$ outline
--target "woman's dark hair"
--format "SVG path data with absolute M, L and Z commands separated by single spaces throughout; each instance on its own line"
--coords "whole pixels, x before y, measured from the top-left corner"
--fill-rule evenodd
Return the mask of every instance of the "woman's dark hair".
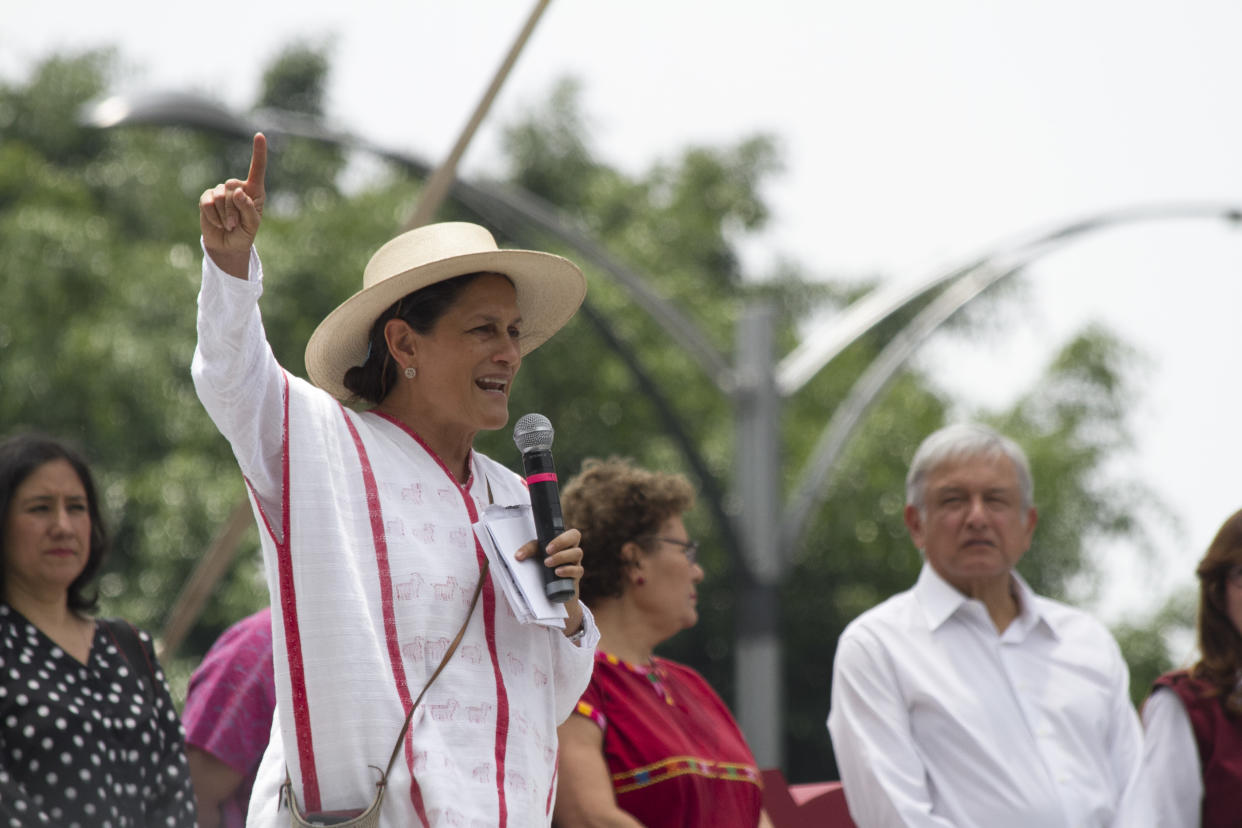
M 29 433 L 11 437 L 0 444 L 0 546 L 0 559 L 5 563 L 0 568 L 0 597 L 6 593 L 4 581 L 8 555 L 4 545 L 11 505 L 16 491 L 27 478 L 46 463 L 58 460 L 66 460 L 76 473 L 85 491 L 91 527 L 89 552 L 87 562 L 81 573 L 68 587 L 67 603 L 70 609 L 76 611 L 95 611 L 98 604 L 97 593 L 87 592 L 87 588 L 97 573 L 107 552 L 108 538 L 99 508 L 96 490 L 91 473 L 82 455 L 65 443 L 44 435 Z
M 1242 672 L 1242 635 L 1229 618 L 1227 603 L 1228 578 L 1231 570 L 1242 564 L 1242 509 L 1227 519 L 1218 531 L 1196 571 L 1200 581 L 1200 600 L 1197 628 L 1201 658 L 1192 669 L 1192 676 L 1210 684 L 1217 695 L 1222 696 L 1227 710 L 1236 715 L 1242 715 L 1242 686 L 1238 685 Z
M 655 472 L 637 466 L 630 459 L 613 457 L 606 460 L 586 459 L 580 472 L 567 483 L 561 494 L 564 525 L 580 530 L 585 572 L 579 584 L 580 598 L 589 605 L 596 598 L 618 598 L 624 593 L 630 563 L 622 555 L 622 547 L 627 543 L 657 532 L 663 523 L 688 511 L 694 503 L 694 488 L 683 475 Z
M 389 352 L 384 332 L 386 322 L 396 318 L 402 319 L 418 334 L 427 334 L 474 280 L 485 275 L 493 275 L 483 272 L 475 272 L 454 277 L 430 284 L 403 297 L 380 314 L 373 325 L 369 337 L 368 355 L 365 362 L 346 371 L 343 381 L 345 388 L 357 399 L 376 404 L 382 402 L 397 380 L 397 367 Z

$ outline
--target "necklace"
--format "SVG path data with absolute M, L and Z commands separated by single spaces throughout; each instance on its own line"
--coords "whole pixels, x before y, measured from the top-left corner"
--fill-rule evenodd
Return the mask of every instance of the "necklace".
M 613 665 L 620 666 L 633 673 L 642 676 L 648 680 L 652 689 L 670 705 L 674 705 L 674 701 L 665 684 L 663 671 L 653 657 L 651 663 L 647 665 L 637 665 L 619 658 L 613 654 L 602 651 L 597 651 L 597 658 L 601 658 Z

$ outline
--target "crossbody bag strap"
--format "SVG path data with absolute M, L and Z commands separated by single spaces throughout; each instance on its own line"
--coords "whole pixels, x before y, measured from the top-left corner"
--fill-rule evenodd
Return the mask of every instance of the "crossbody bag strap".
M 462 640 L 477 604 L 490 567 L 490 561 L 485 558 L 480 573 L 479 580 L 474 591 L 466 617 L 440 662 L 407 712 L 404 722 L 396 740 L 388 763 L 377 786 L 381 790 L 386 786 L 388 776 L 400 752 L 401 745 L 408 730 L 414 712 L 427 692 L 446 666 Z M 286 768 L 286 780 L 282 790 L 287 790 L 291 806 L 296 813 L 297 808 L 292 796 L 292 784 L 290 776 Z M 495 502 L 489 479 L 484 472 L 484 476 L 489 505 Z M 286 795 L 282 791 L 281 800 Z
M 479 599 L 483 585 L 489 571 L 490 563 L 486 558 L 480 572 L 480 577 L 472 598 L 469 610 L 466 617 L 445 654 L 408 711 L 394 747 L 380 784 L 386 784 L 387 778 L 395 762 L 415 711 L 422 699 L 444 669 L 462 640 Z
M 485 556 L 479 579 L 473 594 L 467 615 L 445 654 L 408 711 L 380 783 L 384 785 L 400 751 L 401 746 L 410 724 L 414 712 L 427 692 L 446 666 L 463 638 L 476 606 L 489 571 L 490 561 Z M 489 504 L 494 502 L 490 481 L 484 471 L 483 476 L 487 491 Z
M 388 776 L 395 762 L 415 711 L 428 690 L 447 665 L 463 638 L 477 603 L 491 563 L 486 559 L 480 572 L 480 578 L 473 595 L 468 613 L 457 633 L 438 665 L 409 709 L 397 738 L 389 761 L 377 785 L 381 790 L 386 786 Z M 288 789 L 290 805 L 296 810 L 296 806 L 292 798 L 291 779 L 287 770 L 284 789 Z M 281 799 L 282 803 L 286 794 L 282 789 Z

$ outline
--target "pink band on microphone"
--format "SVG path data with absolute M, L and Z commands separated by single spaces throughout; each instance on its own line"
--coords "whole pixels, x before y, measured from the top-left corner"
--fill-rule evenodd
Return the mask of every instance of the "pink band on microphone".
M 555 473 L 543 473 L 539 474 L 535 474 L 525 479 L 528 486 L 536 483 L 553 482 L 553 483 L 557 482 L 557 477 Z

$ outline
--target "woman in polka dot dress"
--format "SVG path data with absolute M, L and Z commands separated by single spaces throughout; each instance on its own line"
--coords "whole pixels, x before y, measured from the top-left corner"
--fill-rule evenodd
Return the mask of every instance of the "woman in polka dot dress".
M 79 454 L 53 440 L 24 434 L 0 443 L 0 816 L 0 826 L 112 827 L 195 826 L 196 818 L 181 726 L 147 636 L 121 624 L 97 622 L 86 613 L 96 606 L 86 589 L 98 570 L 107 544 L 90 472 Z

